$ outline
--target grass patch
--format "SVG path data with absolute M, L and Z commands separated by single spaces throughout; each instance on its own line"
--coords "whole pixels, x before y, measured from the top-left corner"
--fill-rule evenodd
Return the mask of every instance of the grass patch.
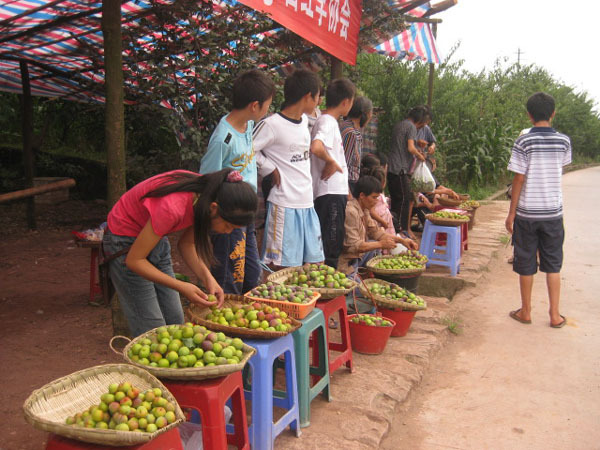
M 506 246 L 510 243 L 511 239 L 511 235 L 509 234 L 504 234 L 499 237 L 500 242 Z
M 442 320 L 442 324 L 446 326 L 451 333 L 455 335 L 460 335 L 463 331 L 463 327 L 462 320 L 458 316 L 454 315 L 445 316 Z

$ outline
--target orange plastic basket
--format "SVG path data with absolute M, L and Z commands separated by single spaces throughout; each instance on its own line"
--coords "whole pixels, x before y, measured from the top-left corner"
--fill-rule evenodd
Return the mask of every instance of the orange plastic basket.
M 253 296 L 248 292 L 243 296 L 249 301 L 256 301 L 260 303 L 266 304 L 272 307 L 276 307 L 285 312 L 290 316 L 296 319 L 304 319 L 314 308 L 318 299 L 322 296 L 317 292 L 313 292 L 313 299 L 307 303 L 294 303 L 286 301 L 282 301 L 262 298 Z

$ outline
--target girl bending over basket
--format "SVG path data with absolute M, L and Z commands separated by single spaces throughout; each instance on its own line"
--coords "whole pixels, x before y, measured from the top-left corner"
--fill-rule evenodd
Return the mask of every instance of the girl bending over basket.
M 222 304 L 224 297 L 223 291 L 211 274 L 209 267 L 213 259 L 213 251 L 209 233 L 229 233 L 236 228 L 246 226 L 253 222 L 257 204 L 257 197 L 252 187 L 243 181 L 239 173 L 229 168 L 202 176 L 192 172 L 177 170 L 158 175 L 141 182 L 124 194 L 108 214 L 108 227 L 104 235 L 103 247 L 107 256 L 123 252 L 109 263 L 110 276 L 118 295 L 131 332 L 135 336 L 162 325 L 183 323 L 184 318 L 179 293 L 195 303 L 210 305 L 207 294 L 194 284 L 178 280 L 174 277 L 168 234 L 183 230 L 177 246 L 186 264 L 198 278 L 208 293 L 216 296 L 218 305 Z

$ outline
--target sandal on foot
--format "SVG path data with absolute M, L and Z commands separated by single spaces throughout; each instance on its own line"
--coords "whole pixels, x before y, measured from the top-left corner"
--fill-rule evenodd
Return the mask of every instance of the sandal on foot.
M 518 313 L 522 310 L 520 309 L 516 309 L 518 310 L 511 311 L 509 314 L 510 317 L 519 322 L 525 324 L 530 324 L 532 323 L 531 320 L 525 320 L 518 316 Z
M 565 317 L 561 315 L 560 317 L 563 319 L 560 323 L 556 324 L 550 324 L 550 327 L 555 328 L 561 328 L 565 326 L 567 322 L 566 318 Z

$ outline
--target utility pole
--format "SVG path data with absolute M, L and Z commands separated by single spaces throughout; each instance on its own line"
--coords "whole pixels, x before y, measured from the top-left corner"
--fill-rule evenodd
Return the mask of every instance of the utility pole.
M 519 46 L 517 53 L 518 58 L 517 60 L 517 64 L 520 68 L 521 62 L 521 55 L 525 53 L 521 51 L 520 47 Z

